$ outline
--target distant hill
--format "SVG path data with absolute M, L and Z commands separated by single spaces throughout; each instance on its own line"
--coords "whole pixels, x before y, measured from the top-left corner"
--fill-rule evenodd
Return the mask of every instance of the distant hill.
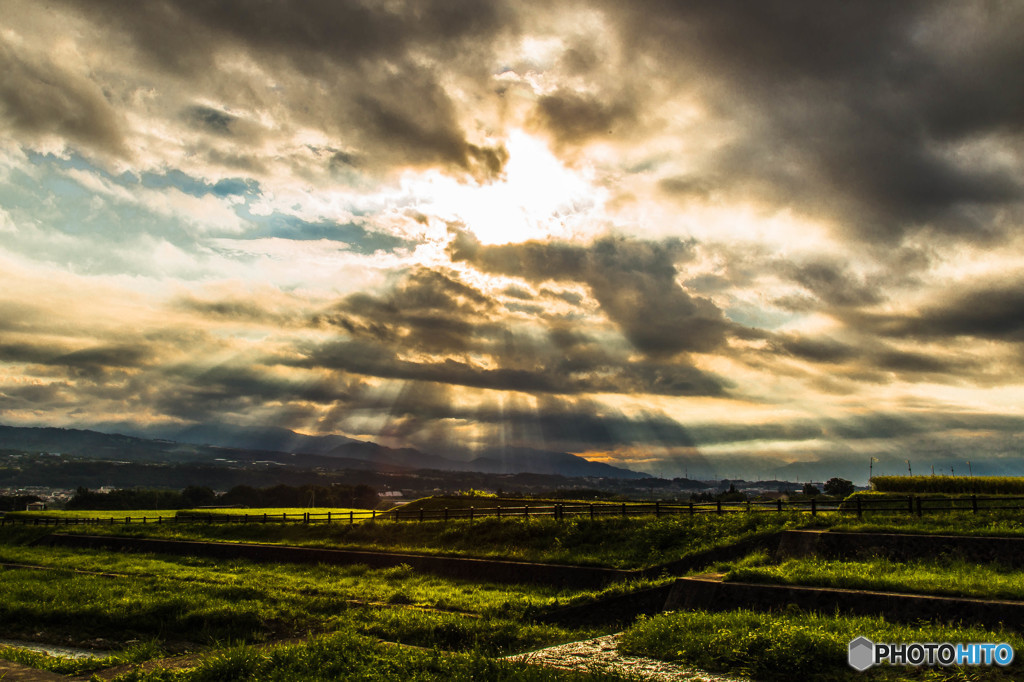
M 644 478 L 645 474 L 585 459 L 569 453 L 521 448 L 492 449 L 469 461 L 455 460 L 409 448 L 395 449 L 338 435 L 313 436 L 275 427 L 243 427 L 232 425 L 196 425 L 183 428 L 147 432 L 146 437 L 104 433 L 90 430 L 41 427 L 13 427 L 0 425 L 0 449 L 58 453 L 89 458 L 149 462 L 251 463 L 266 460 L 289 466 L 389 470 L 393 471 L 423 469 L 509 474 L 524 473 L 551 474 L 569 477 L 593 477 L 627 479 Z
M 338 435 L 316 436 L 301 434 L 287 429 L 275 427 L 245 427 L 229 425 L 199 424 L 177 429 L 163 429 L 154 433 L 162 438 L 183 443 L 204 444 L 225 447 L 290 453 L 329 454 L 336 448 L 361 441 Z
M 637 479 L 648 477 L 648 474 L 634 471 L 599 462 L 593 462 L 567 452 L 548 451 L 526 448 L 516 448 L 506 447 L 487 450 L 475 459 L 466 463 L 466 469 L 488 473 L 510 473 L 527 472 L 545 474 L 557 474 L 570 477 L 595 477 Z

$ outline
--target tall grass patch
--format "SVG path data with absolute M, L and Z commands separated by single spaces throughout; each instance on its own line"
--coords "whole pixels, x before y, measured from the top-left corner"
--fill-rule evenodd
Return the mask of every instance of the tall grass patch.
M 390 520 L 349 524 L 210 524 L 202 523 L 70 528 L 61 532 L 108 533 L 124 536 L 262 542 L 305 546 L 409 552 L 627 568 L 647 567 L 680 559 L 694 553 L 791 528 L 827 525 L 834 522 L 823 516 L 811 517 L 797 513 L 740 513 L 647 517 L 549 518 L 488 518 L 473 520 L 395 522 Z
M 995 564 L 977 564 L 963 558 L 949 558 L 944 560 L 900 562 L 881 557 L 865 561 L 814 560 L 802 559 L 790 560 L 778 565 L 744 566 L 730 569 L 723 578 L 727 581 L 883 591 L 993 599 L 1024 600 L 1024 572 Z
M 223 650 L 203 660 L 193 669 L 179 671 L 160 669 L 148 672 L 137 671 L 117 677 L 118 682 L 222 682 L 226 680 L 251 680 L 291 682 L 298 680 L 359 680 L 369 682 L 392 682 L 396 680 L 415 682 L 443 680 L 447 682 L 479 681 L 498 682 L 624 682 L 632 678 L 615 675 L 553 670 L 484 656 L 478 652 L 456 653 L 413 649 L 391 645 L 350 633 L 339 633 L 314 639 L 306 643 L 269 648 L 236 647 Z
M 957 494 L 999 495 L 1024 495 L 1024 477 L 990 476 L 967 477 L 963 476 L 875 476 L 870 480 L 875 491 L 913 494 L 934 493 Z
M 918 642 L 1007 642 L 1017 651 L 1024 651 L 1024 641 L 1016 633 L 975 628 L 893 624 L 877 617 L 843 617 L 799 612 L 779 614 L 738 610 L 718 613 L 700 611 L 668 613 L 641 619 L 621 636 L 619 648 L 624 654 L 648 656 L 693 665 L 709 671 L 746 674 L 758 680 L 789 681 L 802 678 L 817 680 L 863 680 L 866 676 L 849 667 L 847 659 L 849 641 L 863 635 L 875 642 L 901 643 Z M 952 667 L 948 669 L 880 666 L 871 670 L 869 679 L 900 680 L 908 679 L 937 680 L 951 679 L 1020 680 L 1024 667 L 1016 661 L 1007 668 Z

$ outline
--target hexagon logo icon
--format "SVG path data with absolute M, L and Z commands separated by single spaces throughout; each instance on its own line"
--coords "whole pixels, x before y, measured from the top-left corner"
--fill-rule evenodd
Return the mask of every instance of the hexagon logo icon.
M 849 642 L 848 657 L 849 665 L 856 670 L 861 672 L 871 667 L 874 663 L 874 643 L 865 637 L 861 636 Z

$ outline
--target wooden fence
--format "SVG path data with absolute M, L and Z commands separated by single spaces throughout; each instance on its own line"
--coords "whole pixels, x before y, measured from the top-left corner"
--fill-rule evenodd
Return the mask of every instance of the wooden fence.
M 0 515 L 0 525 L 101 525 L 209 523 L 288 523 L 353 524 L 357 522 L 411 522 L 469 520 L 488 518 L 590 518 L 720 514 L 744 512 L 788 512 L 816 514 L 823 513 L 840 513 L 861 516 L 866 513 L 880 513 L 918 515 L 955 511 L 975 513 L 994 510 L 1024 510 L 1024 497 L 992 497 L 976 496 L 950 497 L 909 495 L 876 499 L 857 497 L 851 500 L 763 501 L 694 503 L 640 502 L 507 506 L 404 510 L 400 507 L 384 512 L 372 510 L 360 511 L 279 514 L 253 513 L 180 512 L 173 516 L 78 517 L 12 514 Z

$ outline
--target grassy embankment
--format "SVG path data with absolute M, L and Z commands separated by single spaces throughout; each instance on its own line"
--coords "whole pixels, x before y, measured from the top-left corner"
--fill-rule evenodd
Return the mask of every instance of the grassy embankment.
M 760 680 L 790 680 L 802 677 L 817 680 L 1024 680 L 1024 671 L 1019 661 L 1008 668 L 988 667 L 913 668 L 884 666 L 859 674 L 847 665 L 847 644 L 863 634 L 876 642 L 1008 642 L 1020 655 L 1024 647 L 1018 624 L 1007 630 L 923 624 L 903 626 L 874 617 L 854 617 L 796 612 L 770 613 L 736 611 L 720 613 L 686 612 L 664 614 L 640 620 L 624 634 L 620 648 L 624 652 L 683 662 L 713 671 L 749 674 Z M 878 558 L 865 561 L 794 560 L 771 566 L 767 556 L 752 556 L 743 561 L 719 567 L 730 580 L 986 598 L 1024 599 L 1024 573 L 994 564 L 976 563 L 962 557 L 904 563 Z M 901 513 L 867 512 L 863 518 L 832 516 L 831 529 L 853 532 L 919 533 L 955 535 L 1024 536 L 1024 521 L 1019 511 L 992 509 L 1005 504 L 1005 499 L 979 503 L 979 512 L 973 513 L 970 495 L 1020 494 L 1020 478 L 1009 484 L 1005 479 L 965 481 L 945 480 L 942 488 L 930 477 L 916 477 L 927 481 L 883 481 L 886 492 L 856 494 L 860 496 L 905 500 L 907 494 L 956 495 L 963 511 L 936 513 L 919 517 Z
M 980 628 L 928 625 L 900 625 L 875 617 L 844 617 L 801 612 L 767 614 L 747 611 L 712 613 L 694 611 L 668 613 L 641 619 L 622 636 L 619 649 L 628 654 L 653 656 L 664 660 L 684 662 L 711 671 L 747 674 L 758 680 L 790 681 L 804 678 L 818 681 L 845 680 L 988 680 L 995 682 L 1020 680 L 1024 667 L 1017 662 L 1007 668 L 959 666 L 945 668 L 878 667 L 860 674 L 847 664 L 848 643 L 859 636 L 865 636 L 875 642 L 909 643 L 914 642 L 1007 642 L 1018 652 L 1024 651 L 1024 639 L 1016 632 L 987 630 Z
M 852 561 L 809 559 L 790 560 L 776 565 L 745 566 L 732 568 L 726 574 L 723 580 L 750 583 L 762 583 L 895 592 L 991 599 L 1024 600 L 1024 571 L 993 564 L 981 564 L 970 562 L 962 558 L 933 561 L 900 562 L 882 558 L 876 558 L 866 561 Z
M 306 513 L 325 516 L 329 511 L 340 519 L 351 512 L 355 512 L 355 520 L 358 521 L 371 511 L 366 509 L 319 507 L 295 508 L 220 508 L 155 510 L 55 510 L 6 512 L 6 516 L 15 518 L 86 519 L 100 518 L 105 520 L 111 518 L 122 521 L 126 518 L 137 519 L 145 518 L 154 519 L 159 518 L 168 519 L 178 516 L 208 515 L 257 516 L 267 515 L 280 518 L 282 514 L 287 514 L 290 519 L 299 519 Z
M 871 479 L 872 486 L 875 491 L 887 493 L 918 494 L 953 494 L 1008 495 L 1024 496 L 1024 477 L 979 476 L 975 477 L 961 476 L 876 476 Z
M 125 536 L 244 542 L 261 542 L 294 545 L 480 557 L 624 568 L 641 568 L 669 562 L 706 549 L 732 544 L 741 539 L 766 535 L 787 528 L 830 524 L 828 518 L 786 513 L 735 513 L 722 515 L 654 517 L 577 517 L 558 520 L 551 518 L 520 518 L 411 522 L 382 521 L 352 524 L 250 524 L 198 523 L 60 527 L 60 533 L 110 533 Z
M 586 636 L 592 633 L 534 624 L 528 617 L 548 605 L 592 598 L 584 593 L 559 593 L 429 578 L 400 569 L 334 568 L 324 577 L 305 572 L 325 569 L 227 564 L 77 551 L 63 555 L 56 550 L 6 546 L 4 556 L 94 570 L 134 572 L 131 594 L 95 585 L 126 580 L 83 576 L 51 576 L 54 590 L 80 590 L 47 632 L 65 632 L 69 623 L 126 603 L 122 632 L 167 647 L 186 630 L 191 640 L 260 642 L 297 632 L 334 632 L 326 639 L 265 652 L 247 648 L 220 648 L 214 658 L 180 679 L 297 679 L 318 677 L 317 665 L 331 670 L 334 644 L 363 652 L 346 659 L 343 677 L 382 676 L 410 679 L 524 679 L 525 670 L 494 661 L 493 655 Z M 459 554 L 631 567 L 655 565 L 713 546 L 785 528 L 804 527 L 1019 535 L 1022 527 L 1016 513 L 981 512 L 918 517 L 872 513 L 859 520 L 834 514 L 810 515 L 763 513 L 654 518 L 506 519 L 416 523 L 383 521 L 356 525 L 212 524 L 121 526 L 103 532 Z M 902 667 L 853 678 L 845 660 L 845 645 L 860 633 L 878 641 L 1007 641 L 1018 646 L 1015 634 L 943 628 L 916 630 L 877 619 L 735 613 L 719 614 L 668 614 L 641 621 L 625 637 L 623 648 L 717 670 L 753 673 L 762 679 L 873 679 L 1018 679 L 1020 671 L 966 670 L 914 671 Z M 470 655 L 442 655 L 383 648 L 362 638 L 372 636 L 441 649 L 472 650 Z M 923 577 L 926 567 L 899 569 L 880 567 L 849 569 L 848 573 L 891 572 L 901 591 Z M 16 582 L 34 584 L 16 604 L 48 603 L 47 581 L 25 574 Z M 937 581 L 966 584 L 970 569 L 934 566 Z M 734 571 L 757 570 L 766 557 L 756 556 L 720 568 Z M 11 543 L 43 530 L 12 528 Z M 130 679 L 178 679 L 168 672 Z M 157 632 L 146 623 L 169 620 L 171 625 Z M 534 672 L 538 679 L 561 679 L 556 673 Z M 26 611 L 27 622 L 37 623 L 36 614 Z M 979 582 L 996 582 L 991 572 Z M 131 595 L 139 596 L 139 603 L 131 608 Z
M 19 545 L 31 535 L 19 528 L 17 533 L 0 533 L 0 561 L 49 567 L 57 570 L 5 569 L 0 587 L 0 634 L 10 638 L 86 644 L 101 639 L 110 647 L 138 640 L 150 643 L 150 649 L 188 650 L 237 642 L 257 643 L 320 633 L 373 637 L 422 647 L 475 652 L 480 656 L 495 656 L 595 635 L 599 631 L 534 623 L 529 616 L 559 604 L 592 598 L 599 593 L 539 586 L 511 586 L 440 578 L 416 573 L 404 566 L 373 571 L 363 566 L 346 567 L 271 565 L 87 551 L 75 551 Z M 36 658 L 35 663 L 64 672 L 80 672 L 105 664 Z M 138 658 L 140 654 L 129 649 L 121 658 Z M 103 571 L 107 577 L 73 571 Z

